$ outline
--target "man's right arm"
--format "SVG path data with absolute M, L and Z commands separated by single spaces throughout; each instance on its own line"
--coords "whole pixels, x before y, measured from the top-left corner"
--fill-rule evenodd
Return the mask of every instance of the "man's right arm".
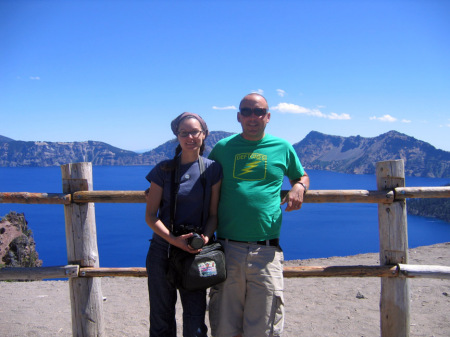
M 300 179 L 292 180 L 290 182 L 292 187 L 291 189 L 282 200 L 281 204 L 287 203 L 286 211 L 288 212 L 293 210 L 297 210 L 301 208 L 303 203 L 304 197 L 309 186 L 310 182 L 309 177 L 305 171 L 304 174 Z

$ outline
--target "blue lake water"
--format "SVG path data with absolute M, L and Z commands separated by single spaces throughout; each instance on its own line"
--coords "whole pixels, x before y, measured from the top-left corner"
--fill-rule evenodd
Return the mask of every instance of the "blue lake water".
M 339 203 L 323 203 L 319 204 L 305 203 L 300 211 L 284 212 L 281 239 L 281 244 L 287 260 L 351 255 L 379 251 L 377 204 Z M 144 221 L 145 204 L 105 204 L 97 203 L 95 207 L 100 266 L 105 267 L 144 267 L 151 231 Z M 0 204 L 0 217 L 12 210 L 24 214 L 33 232 L 38 253 L 45 266 L 65 265 L 67 262 L 65 236 L 64 212 L 62 205 L 44 205 Z M 61 171 L 59 167 L 40 168 L 0 168 L 0 192 L 35 192 L 62 193 Z M 148 186 L 145 176 L 151 168 L 147 166 L 129 166 L 125 167 L 93 166 L 94 190 L 145 190 Z M 443 221 L 422 217 L 408 215 L 408 236 L 410 248 L 450 241 L 450 224 Z M 311 189 L 357 189 L 376 190 L 376 179 L 374 175 L 355 175 L 324 171 L 307 170 L 311 180 Z M 406 186 L 442 186 L 449 183 L 449 179 L 406 177 Z M 286 181 L 284 189 L 290 187 Z

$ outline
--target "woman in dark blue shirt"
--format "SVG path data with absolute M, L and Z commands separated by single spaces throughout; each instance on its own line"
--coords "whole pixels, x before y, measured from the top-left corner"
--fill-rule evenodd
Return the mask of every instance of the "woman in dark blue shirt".
M 150 304 L 150 336 L 176 336 L 175 306 L 177 298 L 177 289 L 167 279 L 166 274 L 168 267 L 168 255 L 169 245 L 175 246 L 193 254 L 198 253 L 201 249 L 195 249 L 189 244 L 189 240 L 194 234 L 189 230 L 194 229 L 200 233 L 205 245 L 211 240 L 217 226 L 217 213 L 222 172 L 219 164 L 201 156 L 205 146 L 204 142 L 208 134 L 207 125 L 199 115 L 191 113 L 183 113 L 171 122 L 171 127 L 179 142 L 173 159 L 160 162 L 149 173 L 146 178 L 151 184 L 147 196 L 146 221 L 154 233 L 147 256 L 146 264 L 148 276 L 148 284 Z M 183 336 L 207 336 L 207 328 L 205 324 L 206 298 L 206 290 L 190 291 L 179 289 L 180 296 L 183 308 Z M 205 179 L 203 183 L 200 178 L 200 165 L 199 160 L 203 160 Z M 175 201 L 173 197 L 174 191 L 172 187 L 173 180 L 176 180 L 177 194 Z M 171 203 L 175 203 L 175 207 L 171 207 Z

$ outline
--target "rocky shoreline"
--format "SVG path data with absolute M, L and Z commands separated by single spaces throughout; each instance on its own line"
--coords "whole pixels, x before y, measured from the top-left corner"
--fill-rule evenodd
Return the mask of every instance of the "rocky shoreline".
M 36 246 L 31 228 L 29 229 L 28 224 L 23 213 L 17 213 L 12 211 L 0 219 L 0 267 L 6 266 L 9 267 L 39 267 L 43 265 L 36 250 Z

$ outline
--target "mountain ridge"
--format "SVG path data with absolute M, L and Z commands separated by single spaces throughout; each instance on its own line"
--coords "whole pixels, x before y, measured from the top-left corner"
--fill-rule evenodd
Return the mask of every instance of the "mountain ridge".
M 405 163 L 405 175 L 410 176 L 437 177 L 450 177 L 450 152 L 438 149 L 427 143 L 396 131 L 390 131 L 375 137 L 369 138 L 358 136 L 345 137 L 326 135 L 316 131 L 311 131 L 303 140 L 293 145 L 303 165 L 311 169 L 337 171 L 342 173 L 363 174 L 374 174 L 376 162 L 390 160 L 403 159 Z
M 450 152 L 437 149 L 432 145 L 396 131 L 392 130 L 375 137 L 368 137 L 354 136 L 346 137 L 323 134 L 317 131 L 312 131 L 302 140 L 293 145 L 305 169 L 327 170 L 345 173 L 360 174 L 374 174 L 376 162 L 380 161 L 402 159 L 405 163 L 405 172 L 407 176 L 450 178 Z M 151 150 L 143 153 L 139 153 L 121 149 L 100 141 L 70 142 L 17 141 L 0 135 L 0 167 L 24 167 L 59 166 L 67 163 L 89 161 L 96 165 L 113 166 L 154 165 L 160 161 L 172 157 L 177 143 L 175 138 L 166 142 Z M 212 131 L 207 138 L 204 155 L 207 156 L 217 141 L 234 134 L 226 131 Z

